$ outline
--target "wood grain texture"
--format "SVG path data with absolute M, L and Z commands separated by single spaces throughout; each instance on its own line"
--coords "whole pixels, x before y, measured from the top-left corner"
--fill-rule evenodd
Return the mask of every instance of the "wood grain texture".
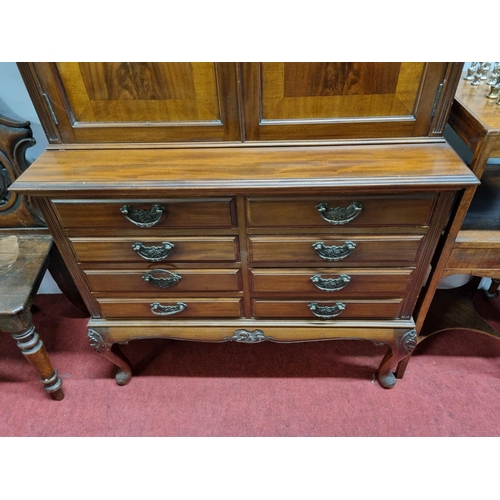
M 342 139 L 352 138 L 411 137 L 434 135 L 431 130 L 434 102 L 440 85 L 444 80 L 449 67 L 449 63 L 401 63 L 398 82 L 394 91 L 395 71 L 397 67 L 391 63 L 346 63 L 344 68 L 341 63 L 319 63 L 323 66 L 316 66 L 312 63 L 242 63 L 242 71 L 245 94 L 245 130 L 247 141 L 267 140 Z M 441 115 L 448 112 L 449 108 L 443 106 L 439 111 Z
M 435 194 L 426 193 L 401 196 L 367 197 L 357 195 L 332 198 L 328 197 L 321 198 L 317 196 L 313 198 L 297 197 L 265 199 L 251 198 L 247 200 L 248 227 L 329 227 L 331 231 L 338 232 L 347 227 L 386 226 L 425 226 L 429 224 L 430 216 L 435 200 Z M 342 207 L 347 207 L 354 201 L 362 206 L 361 212 L 352 220 L 345 224 L 335 226 L 324 220 L 318 211 L 317 206 L 321 203 L 327 203 L 329 208 Z
M 428 145 L 396 145 L 347 147 L 304 147 L 219 149 L 137 150 L 114 151 L 108 150 L 66 150 L 44 152 L 9 189 L 40 196 L 67 195 L 72 190 L 82 195 L 100 195 L 106 190 L 110 197 L 137 196 L 142 191 L 157 195 L 190 193 L 223 194 L 262 192 L 271 192 L 276 195 L 281 191 L 294 194 L 307 188 L 308 192 L 337 194 L 362 190 L 369 193 L 422 190 L 428 188 L 454 189 L 478 184 L 477 180 L 451 147 L 443 143 Z
M 33 99 L 39 100 L 38 107 L 43 110 L 46 130 L 57 130 L 52 136 L 52 142 L 74 143 L 139 142 L 188 142 L 241 141 L 237 94 L 236 63 L 40 63 L 19 63 L 23 74 L 34 75 L 38 85 L 31 85 L 28 89 Z M 47 99 L 51 104 L 57 123 L 53 119 L 47 107 Z
M 409 283 L 410 277 L 413 271 L 411 268 L 362 269 L 356 268 L 343 268 L 339 269 L 325 268 L 297 269 L 291 268 L 269 269 L 257 269 L 253 268 L 250 272 L 253 295 L 273 294 L 301 296 L 320 297 L 324 300 L 334 300 L 337 296 L 348 297 L 358 296 L 373 297 L 399 297 L 404 295 Z M 313 284 L 311 278 L 316 275 L 320 275 L 323 280 L 338 279 L 341 274 L 349 276 L 349 282 L 342 290 L 334 291 L 323 291 Z
M 253 236 L 249 238 L 249 256 L 250 262 L 258 263 L 262 262 L 273 263 L 281 262 L 291 266 L 295 263 L 308 262 L 318 265 L 329 265 L 337 267 L 349 267 L 353 264 L 367 266 L 379 266 L 388 263 L 392 265 L 411 265 L 415 263 L 424 237 L 418 235 L 406 236 L 364 236 L 354 237 L 350 235 L 343 239 L 340 234 L 332 238 L 317 237 L 313 235 L 309 236 L 286 236 L 268 237 Z M 347 240 L 353 242 L 356 246 L 350 255 L 339 261 L 329 262 L 321 258 L 314 249 L 312 245 L 321 240 L 327 246 L 343 246 Z
M 145 299 L 98 299 L 104 318 L 156 318 L 159 320 L 185 318 L 198 318 L 202 317 L 211 318 L 238 318 L 242 316 L 242 299 L 218 297 L 218 298 L 166 297 L 153 296 Z M 162 306 L 174 305 L 180 302 L 184 303 L 186 307 L 183 311 L 171 316 L 155 316 L 151 311 L 151 303 L 159 302 Z
M 402 299 L 383 300 L 366 300 L 344 299 L 341 296 L 334 299 L 317 301 L 291 300 L 267 300 L 253 299 L 254 318 L 258 319 L 275 318 L 282 318 L 289 319 L 293 318 L 310 319 L 317 319 L 308 306 L 312 303 L 318 303 L 319 306 L 331 306 L 339 302 L 345 305 L 345 309 L 336 318 L 327 320 L 333 327 L 338 319 L 387 319 L 398 318 L 402 302 Z
M 84 263 L 93 262 L 120 262 L 143 263 L 148 262 L 133 249 L 133 245 L 139 241 L 147 247 L 160 246 L 165 239 L 174 246 L 162 262 L 236 262 L 239 258 L 237 237 L 170 237 L 161 239 L 148 237 L 142 237 L 138 234 L 135 238 L 69 238 L 79 261 Z

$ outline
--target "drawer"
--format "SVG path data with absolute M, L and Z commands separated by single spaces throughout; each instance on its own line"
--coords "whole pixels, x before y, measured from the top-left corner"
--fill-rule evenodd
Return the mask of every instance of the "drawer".
M 171 318 L 175 319 L 180 318 L 238 318 L 242 316 L 242 299 L 236 298 L 173 298 L 156 297 L 144 299 L 98 299 L 98 301 L 104 318 L 153 318 L 166 319 Z
M 296 294 L 321 297 L 327 300 L 333 296 L 368 296 L 372 297 L 381 296 L 400 297 L 405 294 L 413 269 L 378 269 L 372 270 L 342 269 L 340 273 L 327 268 L 313 268 L 311 269 L 275 269 L 271 270 L 263 269 L 250 269 L 250 276 L 251 290 L 256 294 L 262 293 L 283 294 Z
M 291 318 L 320 319 L 324 320 L 333 319 L 394 319 L 399 316 L 403 299 L 378 300 L 344 300 L 340 299 L 324 301 L 306 300 L 258 300 L 256 299 L 252 301 L 253 313 L 255 318 Z
M 236 226 L 236 214 L 233 198 L 218 198 L 216 199 L 177 199 L 155 200 L 115 200 L 111 201 L 93 200 L 55 200 L 54 205 L 64 228 L 70 229 L 87 228 L 133 229 L 138 230 L 145 228 L 231 228 Z
M 165 261 L 172 262 L 235 262 L 239 260 L 237 237 L 178 237 L 158 239 L 149 237 L 145 238 L 69 238 L 80 262 L 161 262 Z
M 249 237 L 249 260 L 254 263 L 285 263 L 289 264 L 293 262 L 331 264 L 337 266 L 352 266 L 352 264 L 368 265 L 373 264 L 384 264 L 394 265 L 394 263 L 415 264 L 423 239 L 423 235 L 381 236 L 346 236 L 340 239 L 325 239 L 320 236 L 281 236 L 277 237 L 257 236 Z
M 114 271 L 86 270 L 84 271 L 93 292 L 153 293 L 160 294 L 169 294 L 183 292 L 233 292 L 241 290 L 241 274 L 239 269 L 215 270 L 200 270 L 196 269 L 168 271 L 161 269 L 152 269 L 154 270 L 140 271 L 134 270 Z
M 428 226 L 436 197 L 434 193 L 417 195 L 367 196 L 332 197 L 284 198 L 277 199 L 251 198 L 246 199 L 247 220 L 249 227 L 295 227 L 299 226 L 320 227 L 337 227 L 350 226 L 354 227 L 385 226 Z

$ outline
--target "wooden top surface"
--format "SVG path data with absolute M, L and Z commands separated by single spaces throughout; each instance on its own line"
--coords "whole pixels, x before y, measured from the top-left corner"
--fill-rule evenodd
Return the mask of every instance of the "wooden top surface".
M 0 236 L 0 315 L 13 315 L 25 308 L 34 289 L 39 283 L 46 268 L 46 260 L 52 245 L 52 237 L 48 235 L 37 235 L 10 233 L 1 231 Z
M 74 195 L 77 191 L 80 196 L 96 194 L 110 196 L 138 194 L 160 194 L 168 191 L 170 195 L 192 193 L 227 193 L 305 189 L 313 191 L 353 188 L 380 190 L 396 188 L 434 187 L 438 185 L 444 189 L 476 184 L 477 180 L 449 145 L 445 142 L 429 144 L 369 145 L 349 146 L 176 149 L 46 150 L 11 186 L 12 190 L 34 195 Z
M 478 86 L 473 86 L 470 81 L 465 81 L 462 76 L 454 99 L 470 114 L 472 118 L 476 120 L 486 132 L 491 133 L 496 132 L 500 133 L 500 105 L 496 104 L 497 99 L 489 99 L 486 97 L 491 87 L 485 83 Z

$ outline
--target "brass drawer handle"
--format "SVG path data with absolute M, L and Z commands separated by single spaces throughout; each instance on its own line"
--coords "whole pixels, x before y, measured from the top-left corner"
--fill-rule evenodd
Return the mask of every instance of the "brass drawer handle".
M 150 272 L 146 273 L 143 277 L 144 280 L 159 288 L 165 289 L 171 287 L 175 285 L 182 279 L 181 276 L 166 270 L 159 269 L 155 269 Z M 169 275 L 167 278 L 162 277 L 154 277 L 152 273 L 165 273 Z
M 339 261 L 349 256 L 353 251 L 357 247 L 355 243 L 351 241 L 346 241 L 343 245 L 339 246 L 328 246 L 323 243 L 325 242 L 317 242 L 312 245 L 319 257 L 325 260 L 332 261 Z
M 150 211 L 141 209 L 138 210 L 134 209 L 129 205 L 125 205 L 120 208 L 120 212 L 124 215 L 127 220 L 140 227 L 151 227 L 159 222 L 163 214 L 166 210 L 163 206 L 158 204 L 154 204 Z
M 308 304 L 308 307 L 313 314 L 318 317 L 324 319 L 328 319 L 333 318 L 338 316 L 345 310 L 346 306 L 343 302 L 338 302 L 333 305 L 326 305 L 322 306 L 317 303 L 312 303 Z
M 318 211 L 320 216 L 326 221 L 331 224 L 338 225 L 346 224 L 354 219 L 361 213 L 362 209 L 362 205 L 357 202 L 353 202 L 347 207 L 338 207 L 330 208 L 327 203 L 320 203 L 315 207 Z
M 338 278 L 334 279 L 325 279 L 321 277 L 321 275 L 316 274 L 310 278 L 316 288 L 323 291 L 329 292 L 338 291 L 342 289 L 351 281 L 351 277 L 345 274 L 341 274 Z
M 145 246 L 143 243 L 137 242 L 132 245 L 133 250 L 137 253 L 138 257 L 139 256 L 145 260 L 151 262 L 158 262 L 163 260 L 168 257 L 170 251 L 175 245 L 169 242 L 164 242 L 159 246 Z
M 150 304 L 152 314 L 164 316 L 173 315 L 179 313 L 183 311 L 187 308 L 187 304 L 182 302 L 178 302 L 177 304 L 173 305 L 163 305 L 158 302 L 153 302 L 155 303 Z

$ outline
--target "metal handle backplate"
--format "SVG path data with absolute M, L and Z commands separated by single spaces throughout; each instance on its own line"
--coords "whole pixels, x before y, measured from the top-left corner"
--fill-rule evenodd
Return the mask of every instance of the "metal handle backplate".
M 351 277 L 345 274 L 338 275 L 340 276 L 334 279 L 330 278 L 325 279 L 321 277 L 321 275 L 316 274 L 310 278 L 315 287 L 323 291 L 327 292 L 331 292 L 338 291 L 342 289 L 351 281 Z
M 137 242 L 132 245 L 133 250 L 136 252 L 138 256 L 149 262 L 158 262 L 163 260 L 168 257 L 170 251 L 174 246 L 174 244 L 167 242 L 162 242 L 160 246 L 147 246 L 140 242 Z
M 308 307 L 313 314 L 318 317 L 324 319 L 330 319 L 338 316 L 345 310 L 346 306 L 343 302 L 338 302 L 332 305 L 320 305 L 317 303 L 309 303 Z
M 327 203 L 320 203 L 315 207 L 318 211 L 320 216 L 327 222 L 334 225 L 340 225 L 345 224 L 351 221 L 357 217 L 361 213 L 363 206 L 358 202 L 353 202 L 347 207 L 329 207 Z
M 312 245 L 319 257 L 325 260 L 332 261 L 339 261 L 349 256 L 353 251 L 357 247 L 355 243 L 351 241 L 346 241 L 343 245 L 339 246 L 328 246 L 323 243 L 325 242 L 317 242 Z
M 163 305 L 159 302 L 155 302 L 150 304 L 152 314 L 164 316 L 173 315 L 179 313 L 183 311 L 187 308 L 187 303 L 179 302 L 173 305 Z
M 182 278 L 181 276 L 166 270 L 156 269 L 144 274 L 143 278 L 145 281 L 150 283 L 154 286 L 164 289 L 169 288 L 177 284 Z M 167 274 L 169 277 L 155 277 L 152 273 L 159 274 Z
M 137 209 L 139 210 L 134 209 L 129 205 L 125 205 L 120 208 L 120 212 L 124 215 L 127 220 L 140 227 L 151 227 L 158 223 L 166 210 L 163 206 L 158 204 L 153 204 L 151 210 Z

